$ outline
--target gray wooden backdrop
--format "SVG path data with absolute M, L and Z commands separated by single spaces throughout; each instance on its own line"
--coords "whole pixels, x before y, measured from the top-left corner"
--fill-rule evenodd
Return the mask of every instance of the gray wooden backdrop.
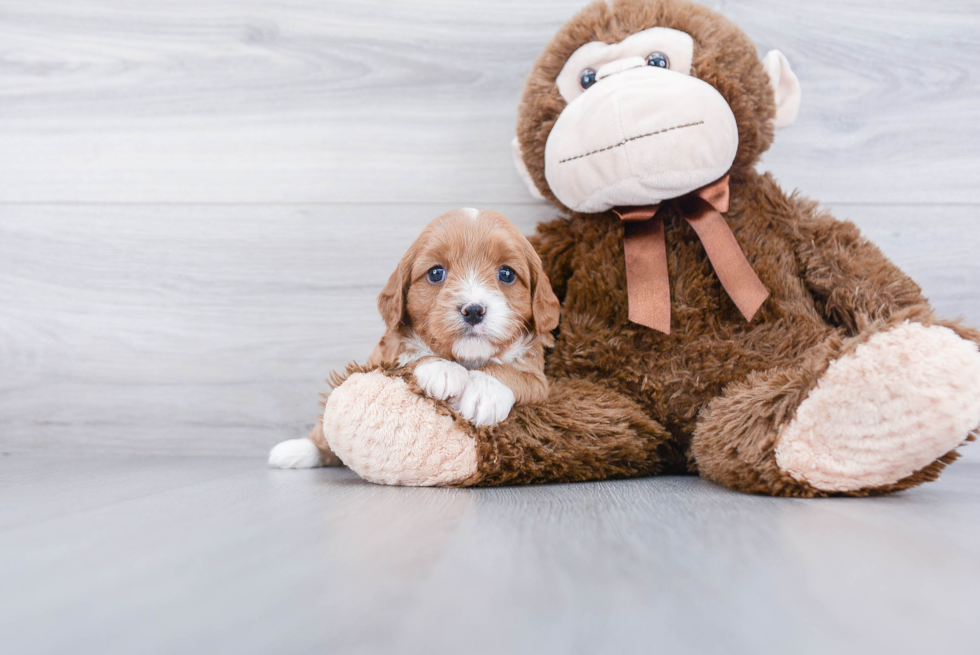
M 382 330 L 373 300 L 400 255 L 428 219 L 456 205 L 500 209 L 527 230 L 554 211 L 530 198 L 512 168 L 509 148 L 523 77 L 556 28 L 584 3 L 579 0 L 487 0 L 460 2 L 429 0 L 171 0 L 0 0 L 0 449 L 10 452 L 36 450 L 261 455 L 278 439 L 299 436 L 313 423 L 325 375 L 351 359 L 364 359 Z M 781 133 L 761 167 L 857 224 L 918 281 L 943 313 L 980 321 L 980 229 L 980 5 L 974 0 L 900 1 L 719 0 L 709 3 L 743 26 L 763 52 L 777 46 L 789 57 L 803 85 L 804 104 L 797 124 Z

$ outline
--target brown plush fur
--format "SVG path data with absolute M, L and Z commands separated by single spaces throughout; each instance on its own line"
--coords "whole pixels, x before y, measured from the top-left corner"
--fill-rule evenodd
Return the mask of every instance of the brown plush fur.
M 489 486 L 507 484 L 529 484 L 562 481 L 571 482 L 632 477 L 682 470 L 683 462 L 668 444 L 670 436 L 636 404 L 600 386 L 579 380 L 554 380 L 550 387 L 548 398 L 533 405 L 515 406 L 507 420 L 490 427 L 477 427 L 454 412 L 447 402 L 426 397 L 436 412 L 453 418 L 457 428 L 471 435 L 477 442 L 478 472 L 463 482 L 459 486 Z M 388 364 L 377 367 L 353 364 L 344 373 L 331 376 L 331 386 L 338 387 L 352 373 L 374 371 L 405 378 L 411 390 L 423 396 L 409 368 Z M 321 435 L 316 428 L 310 436 L 330 463 L 338 462 Z
M 615 390 L 636 402 L 671 433 L 676 451 L 690 450 L 690 471 L 743 491 L 800 496 L 826 495 L 779 472 L 774 459 L 774 443 L 780 428 L 794 418 L 796 409 L 832 360 L 849 352 L 874 333 L 910 318 L 928 325 L 936 322 L 918 287 L 849 224 L 816 211 L 815 203 L 783 194 L 771 177 L 746 170 L 732 176 L 732 207 L 726 217 L 744 251 L 771 294 L 753 323 L 745 322 L 712 271 L 693 229 L 673 213 L 665 222 L 673 311 L 671 335 L 665 335 L 628 322 L 621 223 L 614 215 L 573 215 L 541 226 L 534 240 L 564 309 L 555 349 L 548 357 L 548 375 L 555 377 L 581 377 Z M 931 479 L 955 457 L 955 452 L 889 488 L 859 490 L 850 496 L 897 490 Z M 980 337 L 975 331 L 954 323 L 944 323 L 972 341 Z
M 860 235 L 856 227 L 818 211 L 814 202 L 784 194 L 770 175 L 758 175 L 752 167 L 772 141 L 773 96 L 753 43 L 732 23 L 708 9 L 678 0 L 619 0 L 611 9 L 602 1 L 589 6 L 561 29 L 537 62 L 528 79 L 519 114 L 518 133 L 528 171 L 540 190 L 561 208 L 544 179 L 544 149 L 549 132 L 565 104 L 553 83 L 568 56 L 587 41 L 599 40 L 614 43 L 635 32 L 659 25 L 689 32 L 695 43 L 692 74 L 713 85 L 731 105 L 739 127 L 739 148 L 732 170 L 731 209 L 725 216 L 746 255 L 771 294 L 752 323 L 746 323 L 718 281 L 692 228 L 668 207 L 665 224 L 673 312 L 670 336 L 628 322 L 622 224 L 613 213 L 594 215 L 571 214 L 540 226 L 533 240 L 564 309 L 555 348 L 547 359 L 547 373 L 554 378 L 582 378 L 622 394 L 620 402 L 635 401 L 672 436 L 655 451 L 689 454 L 689 469 L 733 488 L 751 492 L 799 496 L 827 495 L 780 472 L 774 458 L 774 440 L 830 363 L 875 333 L 908 318 L 927 324 L 935 322 L 931 309 L 915 284 Z M 850 496 L 899 490 L 933 478 L 957 455 L 951 453 L 906 479 L 884 488 L 858 490 Z M 966 338 L 977 341 L 978 333 L 956 324 L 948 324 Z M 561 456 L 590 458 L 588 447 Z M 593 408 L 580 406 L 578 419 L 584 421 Z M 518 449 L 495 442 L 494 451 Z M 510 442 L 526 438 L 507 431 Z
M 618 0 L 611 9 L 602 1 L 589 6 L 560 29 L 530 73 L 519 114 L 518 133 L 527 170 L 542 193 L 561 208 L 544 179 L 544 151 L 548 134 L 565 105 L 554 83 L 569 54 L 594 39 L 613 43 L 644 29 L 662 25 L 688 32 L 695 41 L 692 74 L 713 85 L 731 105 L 739 128 L 739 147 L 731 173 L 731 208 L 724 216 L 752 266 L 771 294 L 752 322 L 746 322 L 721 285 L 694 230 L 669 204 L 663 207 L 672 306 L 671 333 L 666 335 L 628 321 L 622 222 L 612 213 L 588 215 L 571 213 L 540 226 L 532 239 L 563 308 L 555 345 L 546 360 L 552 388 L 546 401 L 515 409 L 507 420 L 489 429 L 458 422 L 478 443 L 478 472 L 464 485 L 586 480 L 687 470 L 745 492 L 802 497 L 829 495 L 780 471 L 775 460 L 775 440 L 830 364 L 875 334 L 907 320 L 948 326 L 964 338 L 980 343 L 980 333 L 961 325 L 937 321 L 918 288 L 850 223 L 837 221 L 804 198 L 785 194 L 770 175 L 758 175 L 753 167 L 772 140 L 773 94 L 753 43 L 729 21 L 708 9 L 680 0 Z M 840 494 L 857 496 L 892 492 L 931 480 L 957 456 L 952 451 L 912 475 L 893 484 Z M 453 413 L 444 403 L 434 403 L 440 412 Z

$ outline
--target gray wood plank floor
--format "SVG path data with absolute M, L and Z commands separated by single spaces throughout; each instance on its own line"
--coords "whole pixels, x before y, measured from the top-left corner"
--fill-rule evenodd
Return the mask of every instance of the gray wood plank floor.
M 975 653 L 980 634 L 974 605 L 980 589 L 980 464 L 953 466 L 939 483 L 887 498 L 802 501 L 737 495 L 698 479 L 672 477 L 576 485 L 472 490 L 392 488 L 368 484 L 344 470 L 268 471 L 254 459 L 156 457 L 67 458 L 36 454 L 0 457 L 0 648 L 5 653 L 505 653 L 885 653 Z

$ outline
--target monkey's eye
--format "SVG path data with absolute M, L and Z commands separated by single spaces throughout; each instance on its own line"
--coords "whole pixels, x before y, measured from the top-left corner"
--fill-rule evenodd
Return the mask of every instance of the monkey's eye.
M 587 89 L 593 85 L 596 81 L 596 70 L 588 68 L 581 72 L 580 84 L 583 89 Z
M 663 53 L 658 51 L 650 54 L 646 59 L 647 65 L 667 69 L 670 67 L 669 58 Z
M 438 265 L 431 268 L 427 273 L 427 278 L 431 283 L 436 284 L 441 283 L 445 278 L 446 274 L 445 267 Z
M 498 271 L 497 277 L 499 281 L 507 285 L 513 284 L 517 278 L 515 271 L 511 268 L 507 266 L 502 266 Z

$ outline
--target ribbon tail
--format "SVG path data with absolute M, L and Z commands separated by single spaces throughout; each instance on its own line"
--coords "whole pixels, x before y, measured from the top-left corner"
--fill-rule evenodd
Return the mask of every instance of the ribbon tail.
M 624 241 L 629 309 L 629 320 L 667 334 L 670 334 L 670 295 L 664 227 L 662 218 L 655 216 L 649 220 L 628 222 L 624 224 L 625 237 Z
M 722 285 L 747 321 L 751 321 L 760 307 L 770 294 L 752 268 L 726 221 L 719 211 L 701 197 L 685 198 L 681 206 L 681 212 L 700 238 L 710 261 Z

